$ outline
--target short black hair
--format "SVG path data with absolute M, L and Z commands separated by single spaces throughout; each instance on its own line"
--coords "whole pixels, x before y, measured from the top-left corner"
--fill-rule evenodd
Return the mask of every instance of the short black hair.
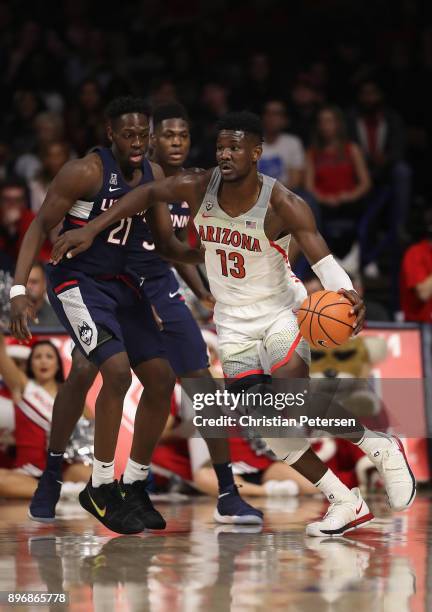
M 232 112 L 225 115 L 217 122 L 217 131 L 219 132 L 223 130 L 240 131 L 256 136 L 261 143 L 263 140 L 263 132 L 262 123 L 260 117 L 254 113 L 247 111 L 243 111 L 239 112 Z
M 130 96 L 122 96 L 114 99 L 107 106 L 105 113 L 108 120 L 114 120 L 125 114 L 136 113 L 142 114 L 149 118 L 149 110 L 145 101 L 141 98 Z
M 171 103 L 158 106 L 155 108 L 152 116 L 153 118 L 153 126 L 155 127 L 160 124 L 165 120 L 170 119 L 175 119 L 179 118 L 184 120 L 185 122 L 189 123 L 189 119 L 188 114 L 184 106 L 178 103 Z

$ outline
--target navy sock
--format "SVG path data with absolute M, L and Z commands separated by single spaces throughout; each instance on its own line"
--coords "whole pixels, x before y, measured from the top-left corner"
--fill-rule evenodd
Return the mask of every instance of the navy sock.
M 217 464 L 213 464 L 214 470 L 215 470 L 218 482 L 219 489 L 220 493 L 229 487 L 234 485 L 234 481 L 233 476 L 231 462 L 227 462 L 225 463 Z
M 63 452 L 58 452 L 48 449 L 47 454 L 47 459 L 46 470 L 54 472 L 61 472 L 61 469 L 63 461 Z

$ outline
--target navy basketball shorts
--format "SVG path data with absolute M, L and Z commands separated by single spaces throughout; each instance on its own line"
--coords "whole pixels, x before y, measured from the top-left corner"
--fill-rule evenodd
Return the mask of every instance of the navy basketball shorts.
M 168 360 L 177 376 L 181 376 L 187 373 L 208 367 L 208 359 L 207 348 L 202 336 L 200 329 L 185 302 L 174 274 L 171 272 L 161 277 L 146 279 L 143 284 L 143 288 L 149 300 L 156 310 L 163 323 L 162 335 Z
M 77 271 L 50 265 L 48 269 L 48 295 L 50 302 L 60 321 L 71 336 L 79 350 L 91 361 L 99 367 L 110 357 L 121 352 L 126 352 L 132 368 L 144 361 L 155 358 L 167 358 L 162 337 L 154 318 L 150 303 L 128 277 L 94 278 Z

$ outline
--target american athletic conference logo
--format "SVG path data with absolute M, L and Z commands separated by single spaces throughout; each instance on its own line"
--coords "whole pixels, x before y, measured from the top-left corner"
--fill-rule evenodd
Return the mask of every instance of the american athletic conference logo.
M 79 325 L 78 326 L 78 330 L 79 336 L 82 342 L 87 345 L 90 346 L 92 339 L 93 335 L 93 331 L 89 325 L 84 321 Z

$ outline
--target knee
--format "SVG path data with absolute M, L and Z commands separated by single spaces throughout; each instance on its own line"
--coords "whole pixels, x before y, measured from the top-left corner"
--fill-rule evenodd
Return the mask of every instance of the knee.
M 106 368 L 102 373 L 103 381 L 103 386 L 109 388 L 110 392 L 117 396 L 125 396 L 132 382 L 132 375 L 129 367 Z
M 87 392 L 91 386 L 97 374 L 97 367 L 85 359 L 72 362 L 72 367 L 66 382 L 75 386 L 81 390 Z
M 169 398 L 170 400 L 174 389 L 176 381 L 176 377 L 173 370 L 169 367 L 163 369 L 159 376 L 155 376 L 152 380 L 150 384 L 148 382 L 146 389 L 152 396 L 156 396 L 162 398 Z

